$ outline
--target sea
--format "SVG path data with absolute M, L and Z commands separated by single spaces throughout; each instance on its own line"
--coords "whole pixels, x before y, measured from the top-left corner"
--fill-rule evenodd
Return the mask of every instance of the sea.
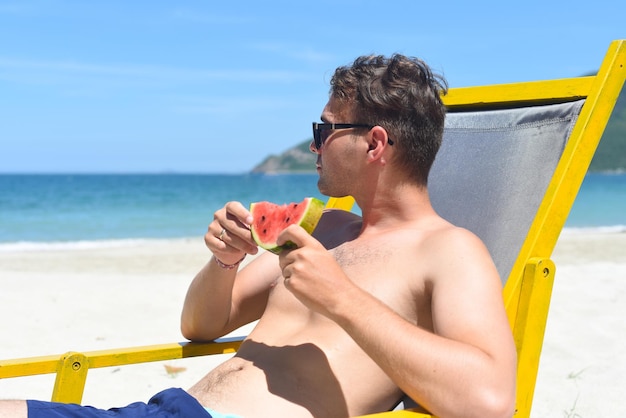
M 145 240 L 202 237 L 213 217 L 213 213 L 228 201 L 237 200 L 247 205 L 252 202 L 265 200 L 277 203 L 297 202 L 308 196 L 326 199 L 317 191 L 317 174 L 282 174 L 278 175 L 256 174 L 45 174 L 2 174 L 0 178 L 0 251 L 9 251 L 82 248 L 130 244 Z M 626 173 L 612 174 L 593 174 L 586 176 L 566 224 L 566 229 L 626 232 Z

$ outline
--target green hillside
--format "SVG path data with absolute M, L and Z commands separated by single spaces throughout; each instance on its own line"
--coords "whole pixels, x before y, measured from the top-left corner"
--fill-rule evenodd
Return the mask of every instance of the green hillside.
M 626 86 L 621 93 L 590 167 L 589 172 L 618 171 L 626 171 Z M 308 139 L 279 155 L 271 155 L 253 168 L 252 172 L 277 173 L 291 173 L 314 172 L 316 156 L 309 151 L 309 145 L 312 139 Z
M 316 155 L 310 152 L 309 148 L 312 138 L 305 141 L 279 155 L 271 155 L 267 157 L 260 163 L 252 169 L 252 173 L 296 173 L 315 172 L 315 167 Z

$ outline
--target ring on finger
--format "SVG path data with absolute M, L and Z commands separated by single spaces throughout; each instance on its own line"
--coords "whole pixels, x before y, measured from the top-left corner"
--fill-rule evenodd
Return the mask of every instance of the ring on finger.
M 226 231 L 224 228 L 223 228 L 220 233 L 218 239 L 221 241 L 223 241 L 223 237 Z

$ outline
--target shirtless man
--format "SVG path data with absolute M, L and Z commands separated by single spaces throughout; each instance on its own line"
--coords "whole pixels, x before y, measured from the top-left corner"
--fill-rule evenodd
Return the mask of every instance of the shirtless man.
M 350 66 L 338 68 L 331 81 L 330 98 L 322 113 L 322 124 L 314 124 L 314 139 L 310 149 L 316 153 L 319 191 L 328 196 L 353 196 L 362 211 L 362 218 L 344 211 L 326 211 L 312 237 L 295 225 L 280 233 L 279 242 L 293 241 L 298 247 L 280 254 L 262 253 L 244 268 L 238 268 L 243 256 L 259 252 L 248 229 L 252 216 L 242 204 L 232 201 L 216 212 L 204 240 L 214 256 L 191 282 L 183 309 L 181 327 L 184 336 L 192 340 L 212 340 L 253 321 L 259 320 L 234 357 L 220 365 L 187 391 L 205 408 L 242 417 L 345 417 L 388 410 L 406 393 L 425 409 L 440 417 L 512 417 L 514 407 L 516 354 L 502 301 L 501 282 L 487 250 L 476 236 L 445 221 L 432 209 L 426 186 L 427 176 L 441 141 L 445 110 L 439 98 L 446 85 L 421 60 L 395 55 L 391 57 L 360 57 Z

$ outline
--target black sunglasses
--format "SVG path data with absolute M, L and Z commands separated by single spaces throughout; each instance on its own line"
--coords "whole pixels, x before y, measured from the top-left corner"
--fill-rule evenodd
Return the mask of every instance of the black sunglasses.
M 324 143 L 330 135 L 332 130 L 338 129 L 359 128 L 367 128 L 368 130 L 372 129 L 375 125 L 360 124 L 338 123 L 321 123 L 313 122 L 312 124 L 314 144 L 316 149 L 319 150 L 321 149 Z M 388 139 L 389 145 L 393 145 L 393 141 L 389 138 Z

